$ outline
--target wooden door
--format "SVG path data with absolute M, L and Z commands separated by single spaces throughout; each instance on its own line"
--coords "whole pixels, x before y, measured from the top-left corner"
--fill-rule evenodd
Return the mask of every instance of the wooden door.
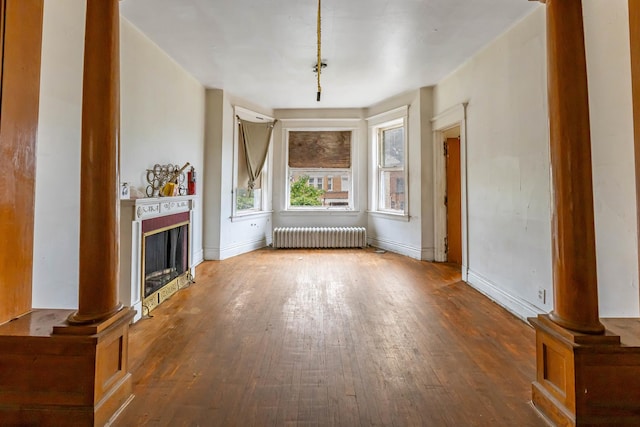
M 36 140 L 37 134 L 42 30 L 43 0 L 0 0 L 2 56 L 2 69 L 0 75 L 0 231 L 3 243 L 0 247 L 0 324 L 31 310 L 31 297 L 33 253 L 33 229 L 35 190 Z
M 0 0 L 0 58 L 3 58 L 4 54 L 4 33 L 5 11 L 5 6 L 6 0 Z M 1 87 L 2 77 L 3 61 L 0 61 L 0 89 Z M 1 98 L 1 92 L 0 94 L 0 100 Z
M 460 138 L 448 138 L 446 141 L 446 154 L 447 210 L 447 261 L 459 264 L 462 264 L 462 248 L 461 225 L 461 182 L 460 159 Z

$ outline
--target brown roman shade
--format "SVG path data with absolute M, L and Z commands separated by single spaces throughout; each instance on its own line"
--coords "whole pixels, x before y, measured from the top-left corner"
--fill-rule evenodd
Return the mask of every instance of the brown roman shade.
M 336 168 L 347 169 L 351 167 L 351 131 L 289 131 L 289 167 L 296 168 Z

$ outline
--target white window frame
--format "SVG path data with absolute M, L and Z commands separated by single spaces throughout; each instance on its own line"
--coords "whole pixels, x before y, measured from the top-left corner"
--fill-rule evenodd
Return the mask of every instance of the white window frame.
M 371 156 L 370 193 L 370 200 L 369 211 L 373 213 L 405 220 L 409 219 L 410 194 L 409 177 L 409 161 L 410 157 L 409 148 L 408 105 L 367 118 L 371 142 L 370 149 Z M 393 129 L 399 127 L 404 127 L 403 137 L 404 163 L 402 168 L 387 168 L 382 166 L 382 155 L 383 151 L 382 131 Z M 384 196 L 381 192 L 383 187 L 381 181 L 384 171 L 399 170 L 403 170 L 404 188 L 404 207 L 402 210 L 398 209 L 384 209 L 382 201 Z
M 239 219 L 258 215 L 264 215 L 271 212 L 271 173 L 273 161 L 273 132 L 271 137 L 272 139 L 268 151 L 264 167 L 260 177 L 261 199 L 258 206 L 253 208 L 237 210 L 238 183 L 238 162 L 245 160 L 239 158 L 239 145 L 241 142 L 241 136 L 239 132 L 239 122 L 238 117 L 244 120 L 253 121 L 274 121 L 274 118 L 262 114 L 239 106 L 235 106 L 233 119 L 234 121 L 233 142 L 233 181 L 231 193 L 232 195 L 232 205 L 231 219 Z
M 303 127 L 301 128 L 287 128 L 283 129 L 285 140 L 284 148 L 285 166 L 284 195 L 285 193 L 284 208 L 284 212 L 357 212 L 356 200 L 355 175 L 357 172 L 356 146 L 358 141 L 357 128 L 351 127 Z M 339 168 L 293 168 L 289 167 L 289 133 L 297 131 L 315 131 L 313 132 L 347 131 L 351 131 L 351 167 L 347 169 Z M 348 180 L 348 191 L 349 197 L 347 206 L 290 206 L 290 181 L 289 177 L 296 171 L 300 172 L 311 177 L 315 177 L 317 182 L 319 176 L 342 176 L 346 174 L 350 177 Z M 322 187 L 324 190 L 324 180 L 321 178 Z

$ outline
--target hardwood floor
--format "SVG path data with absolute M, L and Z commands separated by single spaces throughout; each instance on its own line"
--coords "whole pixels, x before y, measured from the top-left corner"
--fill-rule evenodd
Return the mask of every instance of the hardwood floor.
M 153 317 L 133 324 L 130 334 L 130 366 L 133 373 L 135 398 L 115 421 L 113 426 L 367 426 L 546 426 L 530 406 L 531 381 L 535 378 L 535 331 L 460 281 L 460 274 L 450 265 L 421 262 L 391 253 L 378 254 L 371 250 L 277 250 L 265 249 L 219 262 L 206 262 L 197 268 L 197 283 L 181 291 L 151 313 Z

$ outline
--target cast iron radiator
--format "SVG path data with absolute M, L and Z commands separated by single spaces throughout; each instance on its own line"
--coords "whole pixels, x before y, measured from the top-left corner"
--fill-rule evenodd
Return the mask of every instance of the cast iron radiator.
M 363 227 L 281 227 L 273 229 L 273 248 L 363 248 L 367 246 L 366 235 L 366 229 Z

